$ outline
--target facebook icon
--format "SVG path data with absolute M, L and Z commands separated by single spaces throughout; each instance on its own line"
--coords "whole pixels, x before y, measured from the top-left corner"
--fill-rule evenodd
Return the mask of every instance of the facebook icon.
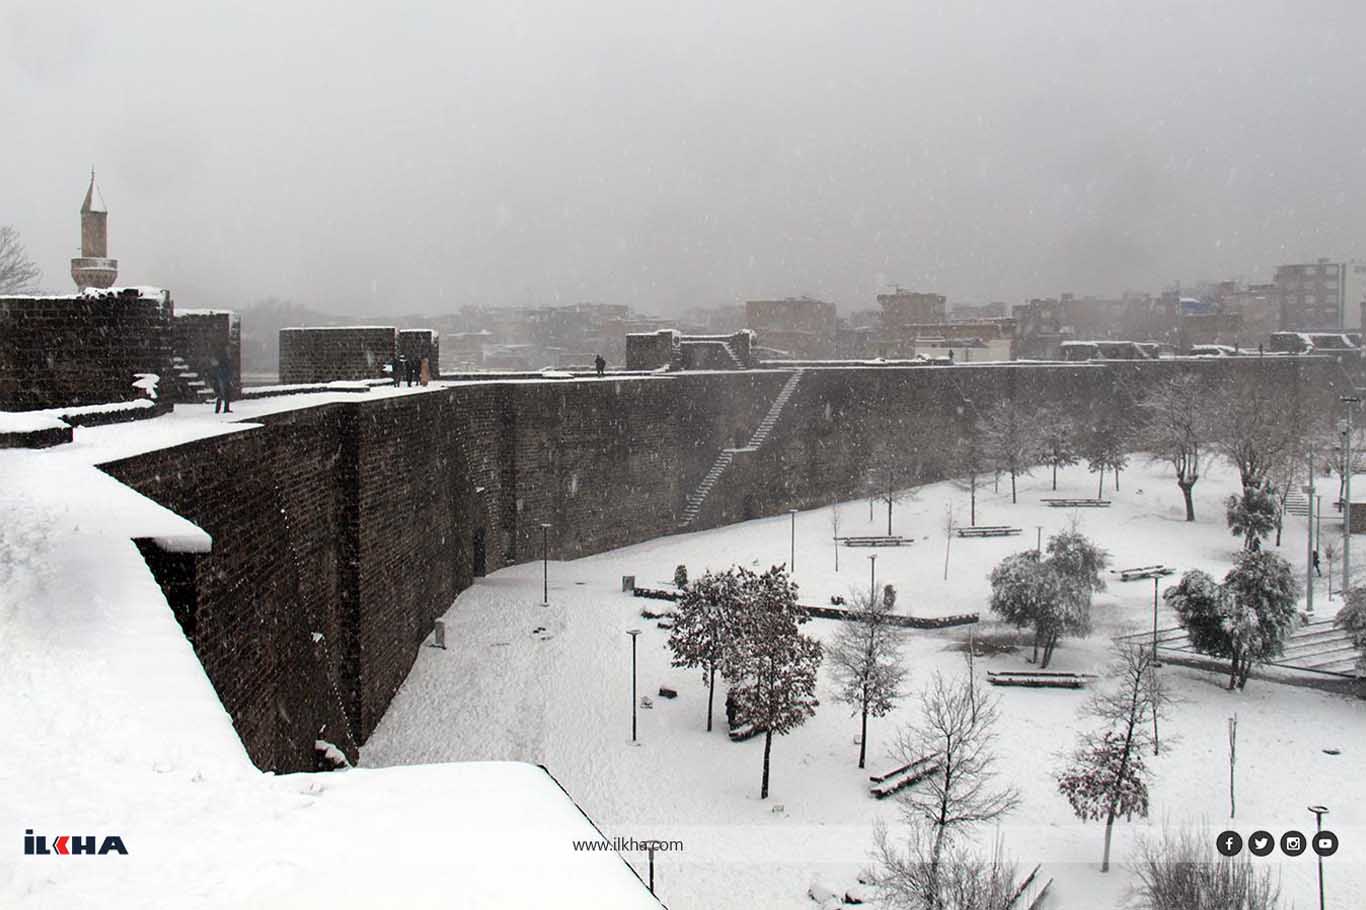
M 1236 831 L 1226 830 L 1216 836 L 1216 847 L 1219 853 L 1226 857 L 1232 857 L 1238 854 L 1243 846 L 1243 839 Z

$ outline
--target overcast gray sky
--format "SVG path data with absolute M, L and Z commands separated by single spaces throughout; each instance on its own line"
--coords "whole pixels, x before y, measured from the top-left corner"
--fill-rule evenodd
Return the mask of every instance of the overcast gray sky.
M 120 282 L 170 286 L 180 306 L 240 306 L 270 295 L 341 312 L 442 311 L 467 303 L 619 302 L 660 313 L 765 295 L 818 294 L 848 309 L 871 306 L 878 287 L 891 282 L 968 301 L 1158 289 L 1173 281 L 1237 276 L 1267 281 L 1278 262 L 1366 255 L 1366 4 L 1358 0 L 997 0 L 812 2 L 639 0 L 376 3 L 5 0 L 0 6 L 0 222 L 17 226 L 52 290 L 70 288 L 67 260 L 78 252 L 78 207 L 93 163 L 110 210 L 111 254 L 121 260 Z

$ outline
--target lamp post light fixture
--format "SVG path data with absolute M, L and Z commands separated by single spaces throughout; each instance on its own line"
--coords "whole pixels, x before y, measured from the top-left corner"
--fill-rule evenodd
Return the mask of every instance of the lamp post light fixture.
M 632 629 L 626 631 L 632 642 L 632 680 L 631 691 L 632 713 L 632 743 L 637 745 L 637 671 L 636 642 L 638 637 L 641 633 L 641 629 Z
M 870 610 L 876 602 L 875 565 L 877 554 L 873 554 L 868 557 L 870 561 Z
M 1318 872 L 1319 900 L 1320 910 L 1325 910 L 1324 882 L 1323 873 L 1323 859 L 1316 849 Z M 1322 817 L 1330 812 L 1327 807 L 1320 805 L 1311 805 L 1306 808 L 1316 816 L 1316 835 L 1322 831 Z
M 551 526 L 550 523 L 543 522 L 539 525 L 542 531 L 543 555 L 543 597 L 542 606 L 548 606 L 548 531 Z
M 790 551 L 789 570 L 789 578 L 795 573 L 795 520 L 798 513 L 798 509 L 789 509 L 789 513 L 791 517 Z

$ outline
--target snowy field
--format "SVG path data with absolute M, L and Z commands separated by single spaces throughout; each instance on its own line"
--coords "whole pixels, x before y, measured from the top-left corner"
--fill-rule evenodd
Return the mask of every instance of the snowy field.
M 841 893 L 869 861 L 874 820 L 898 824 L 895 802 L 868 796 L 866 774 L 886 767 L 885 750 L 895 728 L 916 716 L 916 699 L 906 698 L 890 718 L 870 720 L 869 769 L 856 768 L 858 720 L 830 697 L 832 681 L 823 667 L 817 715 L 791 734 L 774 740 L 771 799 L 758 800 L 763 740 L 729 742 L 718 694 L 716 730 L 705 733 L 706 692 L 698 673 L 670 668 L 666 633 L 638 612 L 668 606 L 621 593 L 621 575 L 634 575 L 641 586 L 667 587 L 680 562 L 695 576 L 736 563 L 762 568 L 789 559 L 791 523 L 787 515 L 655 541 L 571 562 L 550 564 L 550 607 L 542 607 L 540 562 L 492 573 L 461 595 L 446 616 L 449 651 L 426 648 L 361 756 L 364 766 L 498 759 L 544 762 L 608 835 L 682 841 L 682 850 L 656 856 L 657 893 L 674 910 L 815 906 L 806 895 L 815 880 Z M 1155 761 L 1150 820 L 1116 825 L 1113 871 L 1099 873 L 1103 825 L 1078 823 L 1055 788 L 1053 772 L 1073 743 L 1084 691 L 1000 689 L 1004 775 L 1023 792 L 1023 804 L 999 829 L 1008 853 L 1026 870 L 1039 861 L 1055 883 L 1045 908 L 1116 907 L 1127 895 L 1136 836 L 1170 824 L 1280 832 L 1313 829 L 1307 804 L 1325 803 L 1342 844 L 1326 871 L 1330 908 L 1366 908 L 1366 785 L 1362 772 L 1366 703 L 1350 696 L 1253 677 L 1244 693 L 1227 693 L 1222 674 L 1170 665 L 1164 670 L 1182 701 L 1164 727 L 1164 754 Z M 1180 493 L 1166 470 L 1134 460 L 1107 510 L 1059 510 L 1039 502 L 1051 494 L 1046 471 L 1020 481 L 1019 505 L 1010 504 L 1007 477 L 998 493 L 979 485 L 977 523 L 1021 526 L 1021 537 L 952 541 L 947 582 L 944 578 L 946 508 L 967 523 L 968 493 L 949 482 L 928 487 L 895 508 L 894 531 L 917 540 L 911 548 L 843 549 L 835 572 L 829 508 L 796 516 L 796 578 L 803 603 L 819 604 L 869 584 L 870 554 L 877 553 L 877 583 L 897 586 L 899 612 L 930 616 L 986 610 L 989 569 L 1005 555 L 1033 546 L 1038 525 L 1045 540 L 1074 518 L 1113 556 L 1112 569 L 1164 563 L 1179 571 L 1199 567 L 1221 578 L 1241 542 L 1225 528 L 1222 500 L 1238 486 L 1235 472 L 1215 468 L 1195 488 L 1198 523 L 1186 524 Z M 1114 577 L 1093 608 L 1096 632 L 1088 641 L 1062 640 L 1053 662 L 1057 670 L 1100 671 L 1111 634 L 1151 628 L 1152 582 L 1122 583 Z M 964 673 L 963 629 L 912 633 L 903 653 L 916 690 L 936 671 Z M 1257 863 L 1279 864 L 1287 907 L 1317 905 L 1313 853 L 1290 860 L 1275 854 Z M 885 534 L 885 504 L 870 512 L 865 501 L 841 506 L 840 534 Z M 1238 820 L 1228 824 L 1226 722 L 1235 712 L 1239 718 Z M 639 711 L 639 745 L 631 742 L 631 628 L 640 628 L 638 680 L 653 706 Z M 1058 496 L 1094 497 L 1097 478 L 1081 467 L 1062 473 Z M 1291 517 L 1280 552 L 1303 571 L 1304 520 Z M 1027 647 L 978 661 L 978 670 L 1026 667 Z M 814 619 L 803 628 L 828 642 L 836 623 Z M 680 691 L 675 701 L 657 697 L 660 684 Z M 997 638 L 1000 628 L 985 621 L 976 634 Z M 630 857 L 643 875 L 645 856 Z M 1322 616 L 1326 585 L 1317 594 Z

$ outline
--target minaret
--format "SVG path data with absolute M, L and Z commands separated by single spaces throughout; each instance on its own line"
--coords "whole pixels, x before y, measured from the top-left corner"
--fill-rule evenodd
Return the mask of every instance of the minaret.
M 81 209 L 81 257 L 71 259 L 71 275 L 79 290 L 83 291 L 89 288 L 105 289 L 112 286 L 117 276 L 117 260 L 107 258 L 107 209 L 95 181 L 95 174 L 92 168 L 89 187 Z

